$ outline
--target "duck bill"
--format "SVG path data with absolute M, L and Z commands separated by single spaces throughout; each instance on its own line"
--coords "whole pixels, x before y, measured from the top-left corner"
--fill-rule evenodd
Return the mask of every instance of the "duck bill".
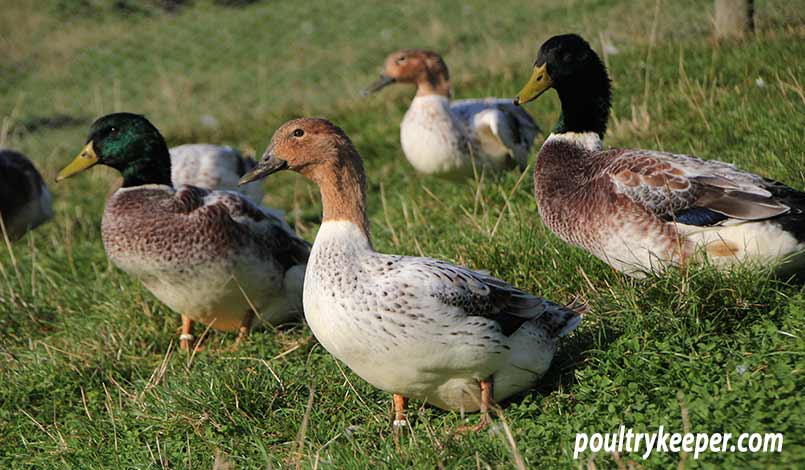
M 391 84 L 395 83 L 396 80 L 383 74 L 379 78 L 367 88 L 361 91 L 361 96 L 367 96 L 380 90 Z
M 99 160 L 94 150 L 93 141 L 89 141 L 79 154 L 73 161 L 59 172 L 56 178 L 56 183 L 77 174 L 97 164 Z
M 264 178 L 274 173 L 288 168 L 288 165 L 287 161 L 280 159 L 269 149 L 253 169 L 248 172 L 241 177 L 238 183 L 239 186 Z
M 541 66 L 535 66 L 529 79 L 525 86 L 521 90 L 514 99 L 514 105 L 520 105 L 529 102 L 535 99 L 548 89 L 552 87 L 554 83 L 547 71 L 546 63 Z

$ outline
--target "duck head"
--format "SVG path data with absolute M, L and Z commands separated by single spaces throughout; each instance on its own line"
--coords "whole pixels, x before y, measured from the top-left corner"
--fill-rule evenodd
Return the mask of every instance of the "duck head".
M 326 119 L 316 118 L 299 118 L 287 122 L 275 131 L 267 148 L 257 165 L 240 179 L 239 186 L 265 177 L 275 172 L 287 169 L 298 173 L 315 182 L 320 183 L 326 174 L 347 166 L 360 166 L 362 171 L 362 162 L 351 141 L 344 131 Z
M 602 138 L 605 131 L 610 107 L 611 89 L 606 67 L 595 52 L 583 38 L 575 34 L 567 34 L 552 37 L 543 43 L 539 50 L 529 80 L 513 100 L 515 105 L 520 105 L 534 100 L 552 87 L 556 90 L 562 104 L 562 116 L 556 130 L 563 132 L 597 132 Z
M 322 196 L 323 222 L 332 221 L 348 221 L 357 225 L 369 241 L 369 224 L 365 208 L 365 175 L 361 158 L 346 133 L 328 120 L 317 118 L 301 118 L 286 122 L 274 134 L 267 149 L 257 166 L 241 178 L 239 184 L 245 184 L 282 170 L 289 170 L 299 173 L 318 185 Z
M 72 176 L 99 164 L 114 168 L 122 174 L 124 187 L 136 186 L 144 184 L 162 184 L 171 185 L 170 158 L 167 145 L 159 131 L 144 116 L 128 113 L 117 113 L 104 116 L 98 119 L 91 125 L 85 146 L 74 160 L 60 171 L 56 178 L 57 182 Z
M 394 83 L 408 83 L 417 85 L 417 96 L 435 95 L 450 96 L 450 83 L 448 69 L 443 59 L 435 52 L 419 49 L 406 49 L 394 52 L 388 55 L 385 61 L 383 71 L 378 79 L 361 93 L 365 95 L 376 92 Z
M 559 91 L 570 86 L 576 86 L 585 81 L 599 78 L 602 72 L 606 74 L 605 67 L 597 55 L 586 41 L 577 34 L 566 34 L 552 37 L 543 43 L 535 60 L 531 76 L 526 84 L 514 99 L 514 104 L 523 104 L 535 99 L 548 89 L 553 88 Z

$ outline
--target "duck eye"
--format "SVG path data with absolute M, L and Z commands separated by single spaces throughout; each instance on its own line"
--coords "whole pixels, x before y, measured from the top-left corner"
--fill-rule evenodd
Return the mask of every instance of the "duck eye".
M 109 132 L 112 134 L 116 133 L 118 130 L 118 128 L 116 127 L 111 127 Z
M 297 128 L 292 133 L 293 136 L 298 138 L 303 136 L 304 134 L 304 130 Z
M 406 56 L 401 56 L 395 61 L 398 63 L 404 62 L 406 60 Z

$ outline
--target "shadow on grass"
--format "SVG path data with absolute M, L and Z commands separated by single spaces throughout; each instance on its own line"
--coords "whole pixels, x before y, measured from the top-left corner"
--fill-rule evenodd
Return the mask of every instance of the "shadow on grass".
M 57 113 L 46 116 L 39 116 L 31 117 L 23 120 L 19 123 L 27 132 L 34 133 L 39 131 L 86 126 L 93 119 L 89 116 L 85 115 L 74 116 L 61 113 Z
M 513 396 L 501 402 L 500 406 L 504 408 L 511 404 L 518 404 L 527 398 L 534 395 L 545 396 L 559 389 L 572 390 L 576 371 L 587 366 L 586 359 L 591 350 L 605 350 L 621 336 L 624 332 L 605 324 L 592 328 L 587 328 L 561 340 L 556 354 L 550 368 L 545 375 L 541 378 L 536 386 Z

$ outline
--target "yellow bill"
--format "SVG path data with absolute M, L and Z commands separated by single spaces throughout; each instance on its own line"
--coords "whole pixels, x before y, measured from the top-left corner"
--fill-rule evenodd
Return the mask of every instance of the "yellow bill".
M 81 172 L 93 166 L 98 162 L 98 158 L 94 150 L 93 144 L 90 140 L 75 159 L 68 165 L 59 172 L 56 178 L 56 182 L 58 182 Z
M 547 71 L 547 64 L 543 64 L 542 66 L 535 66 L 531 75 L 531 76 L 526 84 L 514 99 L 515 105 L 520 105 L 531 101 L 537 98 L 545 91 L 553 86 L 553 81 Z

